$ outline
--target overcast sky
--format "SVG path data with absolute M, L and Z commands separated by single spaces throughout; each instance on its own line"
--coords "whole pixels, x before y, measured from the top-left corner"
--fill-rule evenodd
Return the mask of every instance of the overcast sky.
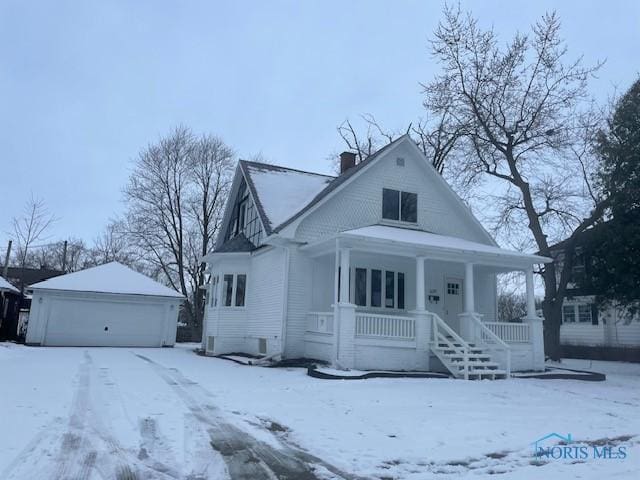
M 345 119 L 371 112 L 385 126 L 399 129 L 422 114 L 420 82 L 427 82 L 438 69 L 429 55 L 427 42 L 439 19 L 442 5 L 436 1 L 236 1 L 222 2 L 140 1 L 0 1 L 0 251 L 4 250 L 11 217 L 18 214 L 31 193 L 43 199 L 60 219 L 51 232 L 53 238 L 78 237 L 91 241 L 122 208 L 121 191 L 136 155 L 142 148 L 178 124 L 219 135 L 243 158 L 260 152 L 272 162 L 322 172 L 331 171 L 327 156 L 342 149 L 335 127 Z M 574 55 L 584 53 L 587 62 L 608 60 L 592 87 L 599 98 L 606 98 L 616 86 L 625 89 L 639 73 L 640 29 L 640 1 L 515 1 L 462 2 L 471 7 L 484 26 L 493 25 L 506 41 L 517 29 L 524 30 L 546 11 L 556 8 L 562 18 L 564 34 Z

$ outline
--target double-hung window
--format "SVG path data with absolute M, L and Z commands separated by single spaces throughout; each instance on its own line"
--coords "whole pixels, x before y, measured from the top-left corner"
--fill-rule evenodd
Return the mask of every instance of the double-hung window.
M 209 288 L 210 302 L 210 306 L 213 307 L 217 306 L 218 296 L 218 287 L 219 277 L 218 275 L 214 275 L 211 279 L 210 290 Z
M 575 306 L 573 305 L 565 305 L 562 307 L 562 311 L 563 323 L 575 323 L 576 321 L 575 310 Z
M 226 307 L 245 307 L 246 285 L 247 278 L 245 274 L 223 274 L 223 287 L 222 289 L 223 301 L 222 305 Z
M 391 189 L 383 188 L 382 219 L 413 223 L 417 223 L 417 193 L 405 192 Z
M 405 273 L 379 269 L 370 269 L 357 267 L 353 270 L 355 279 L 352 289 L 352 298 L 355 305 L 362 307 L 400 309 L 405 309 Z
M 562 317 L 563 323 L 588 323 L 596 325 L 598 324 L 597 316 L 594 316 L 594 312 L 593 305 L 589 303 L 573 303 L 571 304 L 563 305 L 562 310 Z

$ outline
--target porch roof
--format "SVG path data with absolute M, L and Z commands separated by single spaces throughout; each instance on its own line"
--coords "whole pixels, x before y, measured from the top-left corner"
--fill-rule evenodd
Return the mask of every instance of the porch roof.
M 373 225 L 337 233 L 335 237 L 301 248 L 312 253 L 320 254 L 328 252 L 335 248 L 335 240 L 338 239 L 341 247 L 357 250 L 391 254 L 403 256 L 423 256 L 429 258 L 448 261 L 468 262 L 508 269 L 527 268 L 534 264 L 553 262 L 552 258 L 523 253 L 459 238 L 418 230 L 382 225 Z

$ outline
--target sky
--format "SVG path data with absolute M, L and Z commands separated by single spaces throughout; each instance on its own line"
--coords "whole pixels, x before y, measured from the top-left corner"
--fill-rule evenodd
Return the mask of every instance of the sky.
M 122 191 L 138 152 L 177 125 L 187 125 L 198 133 L 213 133 L 223 138 L 242 159 L 259 153 L 271 162 L 319 172 L 331 172 L 330 156 L 344 149 L 335 127 L 346 119 L 356 120 L 360 114 L 371 113 L 386 127 L 399 130 L 423 114 L 420 82 L 428 82 L 439 69 L 430 56 L 428 41 L 441 16 L 441 1 L 182 1 L 0 1 L 0 251 L 4 250 L 13 216 L 19 215 L 31 194 L 44 200 L 58 220 L 49 232 L 51 240 L 74 237 L 91 242 L 110 220 L 123 212 Z M 571 55 L 584 54 L 586 63 L 607 60 L 591 88 L 602 101 L 616 89 L 626 89 L 639 73 L 640 1 L 502 1 L 462 2 L 463 8 L 471 8 L 483 27 L 493 26 L 505 42 L 518 30 L 524 31 L 546 11 L 558 10 Z

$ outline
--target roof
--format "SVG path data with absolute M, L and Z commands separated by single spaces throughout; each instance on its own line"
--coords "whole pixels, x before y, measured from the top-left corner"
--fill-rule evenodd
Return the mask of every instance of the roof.
M 16 283 L 22 282 L 27 285 L 49 279 L 58 276 L 63 275 L 64 271 L 48 268 L 12 267 L 8 267 L 7 278 L 10 279 Z M 4 267 L 0 267 L 0 271 L 2 271 Z
M 395 246 L 401 251 L 408 251 L 413 255 L 418 255 L 455 261 L 465 261 L 464 256 L 484 264 L 499 266 L 525 266 L 540 263 L 550 263 L 552 259 L 545 257 L 513 251 L 490 245 L 475 242 L 459 238 L 419 230 L 381 225 L 374 225 L 345 231 L 338 234 L 340 239 L 351 240 L 355 247 L 363 242 L 368 242 L 371 248 L 376 247 L 390 253 Z M 317 244 L 302 248 L 312 249 L 323 243 L 335 244 L 333 239 L 327 239 Z
M 347 170 L 338 177 L 333 177 L 332 181 L 306 204 L 295 213 L 275 228 L 274 231 L 279 231 L 299 217 L 350 178 L 396 144 L 409 135 L 403 135 L 394 141 L 388 144 L 353 167 Z
M 163 285 L 117 262 L 113 262 L 53 278 L 30 286 L 33 290 L 49 290 L 104 293 L 140 295 L 183 298 L 183 296 L 174 290 Z
M 330 184 L 335 181 L 337 177 L 252 161 L 240 160 L 241 166 L 259 212 L 260 212 L 267 235 L 284 222 L 296 214 L 307 205 L 322 191 Z
M 12 285 L 7 280 L 0 276 L 0 291 L 7 291 L 15 293 L 19 293 L 19 290 Z
M 244 233 L 240 233 L 223 244 L 219 248 L 215 249 L 213 253 L 221 253 L 244 252 L 250 252 L 256 249 L 252 242 L 248 240 Z

